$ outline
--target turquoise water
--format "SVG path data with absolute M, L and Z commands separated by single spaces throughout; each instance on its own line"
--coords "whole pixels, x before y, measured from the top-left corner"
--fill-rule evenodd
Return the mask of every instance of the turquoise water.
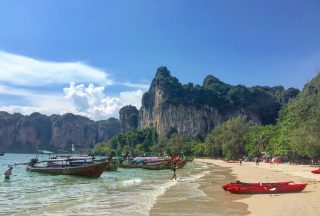
M 0 181 L 0 215 L 122 215 L 126 214 L 135 215 L 148 215 L 150 210 L 155 203 L 158 197 L 171 187 L 184 181 L 184 179 L 196 179 L 201 177 L 206 172 L 206 166 L 202 164 L 192 163 L 188 163 L 184 168 L 178 171 L 179 181 L 170 180 L 171 176 L 170 170 L 162 170 L 158 171 L 138 169 L 120 169 L 116 172 L 104 172 L 102 176 L 98 179 L 94 179 L 63 175 L 51 175 L 35 173 L 26 171 L 26 166 L 17 166 L 13 168 L 13 176 L 8 180 L 2 178 Z M 9 164 L 27 162 L 36 156 L 29 154 L 7 154 L 4 156 L 0 157 L 0 170 L 2 176 Z

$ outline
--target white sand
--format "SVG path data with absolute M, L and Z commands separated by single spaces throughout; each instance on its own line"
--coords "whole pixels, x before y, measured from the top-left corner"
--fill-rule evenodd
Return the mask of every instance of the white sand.
M 249 197 L 237 194 L 233 195 L 242 198 L 240 196 L 247 197 L 239 200 L 237 201 L 245 203 L 249 206 L 248 209 L 252 215 L 262 216 L 265 215 L 289 216 L 293 215 L 302 216 L 300 215 L 307 216 L 320 215 L 320 175 L 312 174 L 310 171 L 317 168 L 303 165 L 291 165 L 287 164 L 271 165 L 268 163 L 260 163 L 260 166 L 256 166 L 253 162 L 244 162 L 242 166 L 237 163 L 227 163 L 221 160 L 205 159 L 197 159 L 198 162 L 202 162 L 209 163 L 224 167 L 228 167 L 232 169 L 234 175 L 236 175 L 237 179 L 246 182 L 264 182 L 287 181 L 292 180 L 298 183 L 306 182 L 309 184 L 304 191 L 299 193 L 279 194 L 270 195 L 268 194 L 263 194 L 251 195 Z

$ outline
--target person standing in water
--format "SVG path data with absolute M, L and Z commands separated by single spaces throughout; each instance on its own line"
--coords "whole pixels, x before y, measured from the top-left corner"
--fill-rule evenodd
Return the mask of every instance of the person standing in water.
M 177 166 L 176 168 L 176 162 L 174 162 L 172 166 L 172 172 L 173 174 L 172 179 L 176 180 L 176 170 Z
M 13 167 L 9 167 L 5 172 L 4 174 L 6 179 L 9 179 L 12 174 L 12 171 Z

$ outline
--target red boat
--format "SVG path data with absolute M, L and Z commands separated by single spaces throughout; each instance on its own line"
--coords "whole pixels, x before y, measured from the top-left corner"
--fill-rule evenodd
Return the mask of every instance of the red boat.
M 316 169 L 318 170 L 312 170 L 311 172 L 314 174 L 320 174 L 320 169 Z
M 223 189 L 227 191 L 228 188 L 235 186 L 242 186 L 240 185 L 247 186 L 270 186 L 287 185 L 290 183 L 293 183 L 293 181 L 280 182 L 266 183 L 249 183 L 237 181 L 234 183 L 229 183 L 222 186 Z
M 290 183 L 286 185 L 276 185 L 256 186 L 248 186 L 240 185 L 227 188 L 227 191 L 237 194 L 265 194 L 284 193 L 291 193 L 300 192 L 304 190 L 307 184 L 307 183 L 302 184 L 298 184 Z

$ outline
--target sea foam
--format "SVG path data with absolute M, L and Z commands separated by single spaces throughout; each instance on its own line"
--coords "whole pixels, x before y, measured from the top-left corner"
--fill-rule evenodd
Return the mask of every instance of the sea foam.
M 138 185 L 142 183 L 142 180 L 140 178 L 136 178 L 134 179 L 126 180 L 122 182 L 122 185 L 126 187 L 130 187 L 136 185 Z

